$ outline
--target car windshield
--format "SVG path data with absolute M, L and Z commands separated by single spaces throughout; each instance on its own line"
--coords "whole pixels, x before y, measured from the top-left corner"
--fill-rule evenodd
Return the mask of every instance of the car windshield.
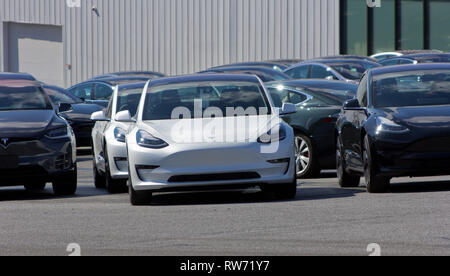
M 338 72 L 344 77 L 347 79 L 354 80 L 358 80 L 362 77 L 363 73 L 369 69 L 381 66 L 376 63 L 368 62 L 338 62 L 340 63 L 335 63 L 329 64 L 329 66 Z
M 125 89 L 119 91 L 117 101 L 116 113 L 128 110 L 133 118 L 136 115 L 138 106 L 139 104 L 143 89 L 143 87 L 139 88 Z
M 84 102 L 80 99 L 72 95 L 67 94 L 63 92 L 53 88 L 45 87 L 44 89 L 47 94 L 50 98 L 53 104 L 58 105 L 61 103 L 76 104 L 82 103 Z
M 421 63 L 449 63 L 450 61 L 450 55 L 446 56 L 435 56 L 423 57 L 417 58 L 418 62 Z
M 375 77 L 373 83 L 373 91 L 374 105 L 379 108 L 386 107 L 426 106 L 437 105 L 450 105 L 450 70 L 427 70 L 423 71 L 418 71 L 397 73 L 383 74 Z
M 209 82 L 198 82 L 175 84 L 150 87 L 145 102 L 143 116 L 143 120 L 158 120 L 181 119 L 201 118 L 205 113 L 210 117 L 228 117 L 258 115 L 268 115 L 271 111 L 270 106 L 266 97 L 262 86 L 257 83 L 252 82 L 232 81 L 213 81 Z
M 28 110 L 48 110 L 53 108 L 48 98 L 42 88 L 38 86 L 18 87 L 14 87 L 0 86 L 0 111 Z

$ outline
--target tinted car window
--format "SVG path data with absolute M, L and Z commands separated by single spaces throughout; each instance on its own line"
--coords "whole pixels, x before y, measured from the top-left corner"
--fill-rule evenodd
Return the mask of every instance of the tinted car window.
M 102 84 L 96 84 L 95 89 L 95 95 L 94 100 L 108 100 L 111 98 L 113 91 L 109 86 Z
M 450 105 L 450 70 L 430 71 L 405 72 L 386 75 L 379 75 L 374 78 L 373 91 L 374 105 L 377 107 L 394 107 L 417 106 L 444 105 Z
M 293 68 L 285 72 L 287 75 L 295 79 L 303 79 L 308 78 L 309 74 L 309 70 L 310 66 L 308 65 L 304 66 L 301 66 Z
M 359 87 L 358 86 L 357 98 L 361 107 L 367 107 L 368 103 L 367 98 L 367 92 L 368 78 L 366 74 L 361 81 Z
M 53 109 L 53 108 L 47 96 L 41 87 L 36 86 L 22 87 L 10 87 L 0 86 L 0 111 L 21 110 L 42 110 Z
M 251 110 L 252 115 L 259 115 L 270 114 L 270 106 L 265 96 L 263 87 L 256 83 L 246 82 L 218 82 L 213 81 L 204 84 L 194 83 L 188 83 L 164 85 L 149 88 L 144 105 L 143 120 L 168 120 L 172 119 L 172 114 L 174 110 L 178 108 L 178 111 L 188 111 L 187 116 L 194 118 L 196 102 L 201 101 L 203 112 L 206 110 L 215 110 L 221 112 L 220 116 L 237 116 L 228 112 L 230 109 L 234 110 L 238 109 Z M 202 95 L 199 89 L 205 90 L 206 86 L 217 92 L 218 97 L 215 99 L 203 100 L 202 98 L 192 97 L 192 89 L 197 90 L 197 95 Z M 236 114 L 242 116 L 247 114 Z
M 325 79 L 329 77 L 331 77 L 334 79 L 335 79 L 334 75 L 328 70 L 325 68 L 321 66 L 314 65 L 312 66 L 311 67 L 311 78 L 318 79 Z
M 413 60 L 403 59 L 402 58 L 399 62 L 399 64 L 412 64 L 415 62 Z
M 77 97 L 81 99 L 90 100 L 92 96 L 93 89 L 93 85 L 91 84 L 87 84 L 89 85 L 84 85 L 76 87 L 68 91 Z
M 398 59 L 390 59 L 386 60 L 380 61 L 380 65 L 381 64 L 384 66 L 389 66 L 398 65 L 399 61 Z
M 370 62 L 364 63 L 363 63 L 341 62 L 343 63 L 337 63 L 329 64 L 332 68 L 338 72 L 344 77 L 347 79 L 354 80 L 359 80 L 362 76 L 366 70 L 379 66 L 378 64 L 374 63 L 368 63 Z
M 129 89 L 120 91 L 117 99 L 117 104 L 116 111 L 119 112 L 127 110 L 128 110 L 133 118 L 136 115 L 138 106 L 139 104 L 142 93 L 143 88 L 137 88 L 133 89 Z
M 65 103 L 74 104 L 82 102 L 78 99 L 69 95 L 65 94 L 64 92 L 60 91 L 50 88 L 44 88 L 45 91 L 49 97 L 53 104 L 58 105 L 61 103 Z

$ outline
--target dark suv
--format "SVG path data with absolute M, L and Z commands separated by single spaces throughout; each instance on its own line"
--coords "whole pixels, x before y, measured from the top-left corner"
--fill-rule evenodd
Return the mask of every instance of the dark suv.
M 48 182 L 52 182 L 55 195 L 71 195 L 75 193 L 77 188 L 77 178 L 76 145 L 74 133 L 67 121 L 59 116 L 41 85 L 31 75 L 21 74 L 0 73 L 0 186 L 24 186 L 28 190 L 43 190 Z

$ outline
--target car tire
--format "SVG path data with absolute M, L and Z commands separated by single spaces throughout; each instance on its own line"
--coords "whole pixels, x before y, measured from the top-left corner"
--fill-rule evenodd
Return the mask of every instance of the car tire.
M 315 178 L 319 176 L 321 170 L 316 153 L 312 140 L 308 137 L 304 135 L 300 134 L 295 134 L 295 156 L 296 164 L 297 178 Z
M 45 190 L 46 186 L 46 182 L 37 182 L 39 183 L 31 184 L 25 184 L 24 187 L 27 191 L 41 191 Z
M 367 189 L 368 193 L 387 193 L 390 189 L 390 178 L 384 177 L 378 175 L 376 163 L 375 163 L 373 158 L 369 140 L 368 136 L 365 136 L 364 140 L 363 153 L 363 158 L 364 172 Z
M 353 188 L 358 187 L 360 186 L 361 176 L 351 175 L 345 170 L 345 159 L 343 154 L 342 145 L 340 138 L 338 138 L 336 144 L 336 157 L 337 175 L 339 182 L 340 187 L 345 188 Z
M 109 161 L 106 145 L 105 146 L 105 171 L 106 171 L 104 179 L 105 186 L 108 191 L 110 194 L 123 193 L 127 192 L 127 180 L 121 180 L 123 179 L 118 180 L 114 179 L 111 177 Z
M 150 204 L 151 202 L 152 197 L 152 193 L 147 191 L 135 191 L 132 184 L 130 180 L 129 179 L 128 183 L 130 202 L 132 206 L 145 206 Z
M 73 195 L 76 193 L 77 187 L 77 168 L 76 165 L 74 171 L 65 174 L 59 177 L 52 182 L 53 186 L 53 190 L 56 195 L 59 196 L 66 196 Z
M 93 164 L 94 184 L 97 189 L 102 189 L 106 188 L 105 178 L 98 170 L 96 164 L 95 157 L 94 155 Z

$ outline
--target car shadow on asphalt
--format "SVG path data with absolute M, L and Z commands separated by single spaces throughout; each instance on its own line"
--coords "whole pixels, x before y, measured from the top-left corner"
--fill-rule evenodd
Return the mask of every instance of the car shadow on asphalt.
M 404 193 L 422 193 L 439 192 L 443 192 L 450 191 L 450 181 L 444 180 L 446 181 L 427 181 L 413 182 L 409 182 L 395 183 L 391 185 L 391 193 L 397 194 Z
M 274 203 L 303 201 L 353 197 L 358 193 L 364 193 L 364 189 L 314 188 L 307 187 L 305 188 L 300 187 L 299 185 L 296 198 L 291 200 L 279 200 L 272 195 L 266 194 L 257 189 L 225 191 L 190 192 L 182 193 L 168 193 L 154 194 L 150 206 L 168 206 L 191 205 L 213 205 L 236 204 Z

